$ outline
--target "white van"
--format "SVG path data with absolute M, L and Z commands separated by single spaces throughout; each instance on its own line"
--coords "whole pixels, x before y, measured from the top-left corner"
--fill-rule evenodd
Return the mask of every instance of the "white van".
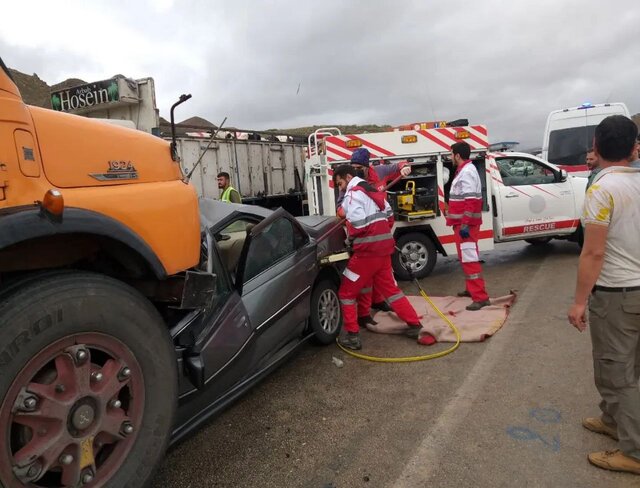
M 549 114 L 545 129 L 542 151 L 542 158 L 577 176 L 588 176 L 589 172 L 586 165 L 586 154 L 592 144 L 595 127 L 606 117 L 612 115 L 623 115 L 629 117 L 629 112 L 624 103 L 613 103 L 597 104 L 585 103 L 576 107 L 553 111 Z

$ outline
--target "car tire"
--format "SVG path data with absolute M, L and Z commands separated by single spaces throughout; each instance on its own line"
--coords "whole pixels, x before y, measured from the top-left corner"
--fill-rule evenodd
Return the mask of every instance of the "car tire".
M 413 277 L 419 279 L 426 277 L 431 273 L 435 266 L 437 258 L 437 253 L 435 245 L 430 237 L 424 233 L 413 232 L 402 235 L 397 241 L 396 247 L 406 254 L 409 254 L 411 264 L 413 271 Z M 397 250 L 392 256 L 392 263 L 394 274 L 398 279 L 406 281 L 412 279 L 401 259 L 400 254 Z
M 574 239 L 580 248 L 582 248 L 584 243 L 584 228 L 580 225 L 579 225 L 574 235 Z
M 340 332 L 342 324 L 342 314 L 338 294 L 338 286 L 331 280 L 326 279 L 317 283 L 312 293 L 311 300 L 311 313 L 309 321 L 311 330 L 314 334 L 312 339 L 316 344 L 323 345 L 327 345 L 333 343 Z
M 537 237 L 539 238 L 525 239 L 527 243 L 535 246 L 539 246 L 548 244 L 552 239 L 552 237 Z
M 0 295 L 0 436 L 0 486 L 11 488 L 38 481 L 37 486 L 75 486 L 84 482 L 112 488 L 127 486 L 144 487 L 149 483 L 166 449 L 173 423 L 177 400 L 177 371 L 173 346 L 167 330 L 157 310 L 138 292 L 124 283 L 98 274 L 69 271 L 30 277 Z M 51 435 L 51 446 L 65 449 L 61 454 L 46 450 L 42 452 L 32 441 L 34 429 L 19 423 L 26 411 L 34 423 L 50 414 L 37 415 L 41 412 L 54 412 L 65 420 L 60 429 L 38 429 L 39 436 Z M 29 452 L 29 464 L 14 471 L 15 455 L 20 448 Z M 74 467 L 79 474 L 70 474 L 72 481 L 62 480 Z

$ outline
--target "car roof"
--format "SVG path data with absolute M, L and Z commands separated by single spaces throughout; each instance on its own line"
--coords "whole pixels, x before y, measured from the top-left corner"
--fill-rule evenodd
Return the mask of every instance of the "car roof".
M 199 198 L 199 207 L 202 226 L 211 227 L 217 223 L 225 219 L 235 212 L 251 215 L 262 219 L 271 215 L 272 211 L 263 207 L 252 205 L 228 203 L 209 198 Z

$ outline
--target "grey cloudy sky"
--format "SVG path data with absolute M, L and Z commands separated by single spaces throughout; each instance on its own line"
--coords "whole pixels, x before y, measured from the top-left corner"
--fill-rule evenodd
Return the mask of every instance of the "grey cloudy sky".
M 193 99 L 179 108 L 178 121 L 197 114 L 217 124 L 228 115 L 228 125 L 251 129 L 286 128 L 317 124 L 394 124 L 468 117 L 472 123 L 487 124 L 491 141 L 516 140 L 525 148 L 541 145 L 546 115 L 552 110 L 584 103 L 625 102 L 632 114 L 640 111 L 640 0 L 539 0 L 533 1 L 463 0 L 262 1 L 238 0 L 76 1 L 58 2 L 21 0 L 3 8 L 0 53 L 7 65 L 27 73 L 36 73 L 51 85 L 72 76 L 93 82 L 119 73 L 132 77 L 154 76 L 160 113 L 167 118 L 170 106 L 181 93 L 192 93 Z

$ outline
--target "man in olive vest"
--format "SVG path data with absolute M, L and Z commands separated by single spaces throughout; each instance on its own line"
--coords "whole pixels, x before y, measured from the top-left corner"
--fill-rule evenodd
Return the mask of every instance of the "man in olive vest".
M 220 172 L 217 176 L 218 187 L 222 192 L 220 198 L 221 201 L 229 203 L 242 203 L 241 194 L 240 196 L 239 192 L 230 185 L 230 177 L 229 173 L 225 172 Z

